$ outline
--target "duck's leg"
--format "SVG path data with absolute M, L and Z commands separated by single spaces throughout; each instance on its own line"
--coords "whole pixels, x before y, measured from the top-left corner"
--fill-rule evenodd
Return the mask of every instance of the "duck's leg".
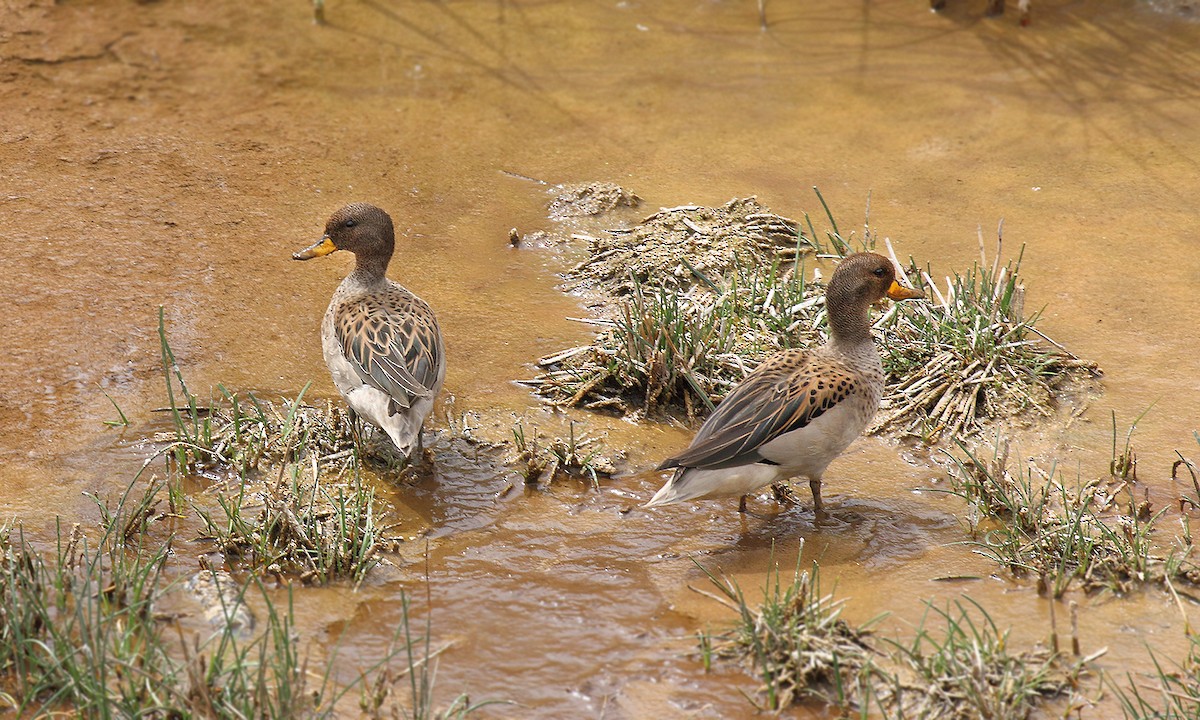
M 809 482 L 814 501 L 814 509 L 815 517 L 818 522 L 825 520 L 828 516 L 824 510 L 821 497 L 821 479 L 818 477 L 810 478 Z
M 739 513 L 743 513 L 743 514 L 747 512 L 747 503 L 749 494 L 740 496 L 739 505 Z
M 434 449 L 425 447 L 423 442 L 422 435 L 423 430 L 417 434 L 417 448 L 416 453 L 421 464 L 426 467 L 433 467 L 435 458 Z
M 347 417 L 350 423 L 352 438 L 355 445 L 360 448 L 362 447 L 363 438 L 361 430 L 360 417 L 358 413 L 351 407 L 347 406 Z

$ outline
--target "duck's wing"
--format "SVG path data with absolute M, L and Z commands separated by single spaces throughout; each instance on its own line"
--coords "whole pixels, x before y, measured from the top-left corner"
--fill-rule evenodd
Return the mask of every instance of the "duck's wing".
M 367 295 L 342 305 L 336 313 L 334 325 L 338 341 L 363 382 L 373 386 L 388 394 L 399 407 L 408 407 L 415 398 L 429 396 L 436 386 L 444 353 L 439 329 L 433 312 L 425 302 L 397 285 L 392 285 L 386 293 Z
M 701 427 L 692 443 L 687 449 L 663 462 L 658 469 L 681 467 L 718 469 L 758 462 L 766 459 L 757 453 L 760 447 L 783 434 L 802 428 L 857 392 L 859 383 L 854 375 L 842 364 L 820 354 L 801 350 L 789 350 L 772 356 L 741 382 L 721 403 Z

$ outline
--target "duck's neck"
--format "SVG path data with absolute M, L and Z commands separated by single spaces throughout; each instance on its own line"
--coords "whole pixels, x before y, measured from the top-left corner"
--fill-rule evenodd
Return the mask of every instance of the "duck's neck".
M 874 339 L 870 330 L 869 305 L 861 303 L 848 303 L 837 297 L 827 297 L 827 309 L 831 330 L 830 346 L 846 354 L 857 354 L 865 349 L 874 350 Z
M 356 265 L 351 277 L 358 283 L 365 286 L 375 285 L 386 281 L 386 272 L 390 257 L 355 255 Z

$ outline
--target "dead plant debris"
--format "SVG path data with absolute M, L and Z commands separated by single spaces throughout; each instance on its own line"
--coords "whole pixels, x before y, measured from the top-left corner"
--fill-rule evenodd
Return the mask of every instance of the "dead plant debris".
M 590 182 L 586 183 L 566 184 L 556 187 L 556 193 L 550 203 L 548 211 L 551 218 L 558 219 L 573 217 L 598 215 L 621 206 L 636 207 L 641 203 L 641 198 L 613 183 L 601 182 Z
M 598 289 L 608 295 L 622 297 L 631 295 L 638 284 L 662 285 L 683 292 L 698 283 L 709 284 L 746 265 L 769 264 L 779 258 L 809 252 L 812 248 L 807 241 L 799 243 L 799 227 L 796 221 L 773 214 L 753 197 L 732 200 L 718 208 L 690 205 L 661 209 L 632 228 L 608 230 L 607 237 L 593 237 L 589 242 L 589 257 L 566 274 L 566 289 Z

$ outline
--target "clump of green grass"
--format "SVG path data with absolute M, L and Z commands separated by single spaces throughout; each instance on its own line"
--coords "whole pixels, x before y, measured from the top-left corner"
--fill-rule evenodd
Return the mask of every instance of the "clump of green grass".
M 341 460 L 344 466 L 356 461 L 353 428 L 346 414 L 330 404 L 324 409 L 306 405 L 302 402 L 308 386 L 293 400 L 283 399 L 280 405 L 259 399 L 252 392 L 242 396 L 218 384 L 219 396 L 203 403 L 190 391 L 167 338 L 163 308 L 159 307 L 158 331 L 169 406 L 165 410 L 172 417 L 173 431 L 157 438 L 167 443 L 163 451 L 184 474 L 209 476 L 227 474 L 245 477 L 267 465 L 272 466 L 297 460 L 306 451 L 317 454 L 326 463 Z
M 629 232 L 617 231 L 611 243 L 592 242 L 592 256 L 568 273 L 569 285 L 600 294 L 607 318 L 591 344 L 541 358 L 543 373 L 528 383 L 553 404 L 630 414 L 681 411 L 689 419 L 706 413 L 771 352 L 790 347 L 814 347 L 825 341 L 824 283 L 815 275 L 807 281 L 803 256 L 840 258 L 856 249 L 873 249 L 876 239 L 868 220 L 860 239 L 844 237 L 818 191 L 830 227 L 821 237 L 806 214 L 805 225 L 769 214 L 762 207 L 749 217 L 710 209 L 703 225 L 689 218 L 702 209 L 691 206 L 660 211 Z M 1074 356 L 1034 327 L 1040 315 L 1024 311 L 1024 287 L 1019 277 L 1022 256 L 1000 267 L 998 245 L 994 262 L 983 260 L 948 281 L 945 294 L 913 260 L 906 268 L 911 283 L 927 286 L 931 301 L 893 304 L 876 323 L 887 379 L 882 411 L 869 431 L 913 435 L 927 442 L 980 432 L 995 420 L 1031 410 L 1048 414 L 1058 391 L 1069 381 L 1099 373 L 1095 366 Z M 748 219 L 772 216 L 773 234 L 756 233 Z
M 1114 451 L 1111 476 L 1085 482 L 1080 479 L 1068 486 L 1054 465 L 1047 471 L 1031 463 L 1022 467 L 1010 467 L 1007 441 L 998 438 L 990 458 L 984 458 L 959 441 L 958 452 L 950 454 L 953 464 L 949 492 L 963 498 L 972 508 L 967 522 L 979 552 L 1008 568 L 1013 574 L 1037 577 L 1041 588 L 1059 598 L 1075 582 L 1086 591 L 1107 590 L 1123 594 L 1144 583 L 1159 583 L 1178 578 L 1189 580 L 1197 575 L 1190 541 L 1184 547 L 1164 550 L 1153 539 L 1153 532 L 1164 511 L 1153 513 L 1149 503 L 1135 494 L 1130 464 L 1120 459 L 1133 455 L 1127 442 L 1124 452 Z
M 379 659 L 348 684 L 335 680 L 336 648 L 323 667 L 314 667 L 295 624 L 290 587 L 283 604 L 253 577 L 221 596 L 221 613 L 209 636 L 187 635 L 177 621 L 157 610 L 165 595 L 176 589 L 163 580 L 175 535 L 153 543 L 145 532 L 129 532 L 162 490 L 162 484 L 141 485 L 136 479 L 116 503 L 98 502 L 102 512 L 99 538 L 93 542 L 79 524 L 64 534 L 61 529 L 48 560 L 17 525 L 0 528 L 0 679 L 3 685 L 0 701 L 21 716 L 66 713 L 93 718 L 331 718 L 339 715 L 339 701 L 355 688 L 388 684 L 381 670 L 397 660 L 408 670 L 388 676 L 420 678 L 421 690 L 402 708 L 393 701 L 390 712 L 416 718 L 462 717 L 478 707 L 461 698 L 451 703 L 451 715 L 433 714 L 429 622 L 420 636 L 408 630 L 408 599 L 402 595 L 403 633 Z M 233 621 L 252 591 L 263 609 L 256 632 L 244 638 L 247 624 Z
M 515 469 L 527 485 L 548 486 L 561 477 L 587 479 L 595 488 L 601 476 L 610 477 L 616 470 L 613 461 L 602 454 L 603 448 L 601 441 L 585 432 L 576 433 L 576 422 L 570 421 L 567 438 L 556 437 L 547 443 L 536 427 L 527 435 L 523 422 L 519 422 L 512 428 L 513 442 L 511 456 L 507 459 L 508 464 Z
M 719 285 L 697 271 L 702 282 L 681 293 L 665 287 L 650 288 L 635 280 L 630 296 L 621 304 L 618 314 L 597 337 L 592 345 L 541 359 L 542 367 L 553 368 L 531 383 L 546 397 L 561 398 L 560 405 L 649 414 L 662 409 L 681 408 L 689 419 L 707 413 L 749 371 L 774 350 L 805 344 L 816 337 L 817 297 L 807 297 L 802 265 L 774 260 L 765 273 L 759 268 L 735 267 L 727 284 Z
M 1046 699 L 1069 693 L 1076 683 L 1083 663 L 1071 663 L 1054 650 L 1038 647 L 1020 652 L 1011 651 L 1008 631 L 1001 631 L 983 607 L 967 597 L 945 609 L 927 605 L 933 619 L 945 622 L 939 632 L 928 627 L 930 615 L 926 615 L 911 641 L 888 641 L 896 651 L 892 654 L 893 670 L 876 674 L 875 697 L 888 717 L 949 718 L 956 720 L 973 720 L 977 718 L 1026 718 Z
M 380 525 L 376 515 L 374 490 L 358 476 L 347 482 L 323 482 L 316 470 L 306 470 L 300 464 L 283 467 L 274 482 L 239 483 L 233 492 L 218 488 L 215 495 L 218 509 L 205 509 L 195 500 L 192 504 L 205 526 L 201 539 L 209 541 L 235 566 L 249 570 L 297 576 L 304 583 L 324 584 L 340 578 L 360 582 L 372 568 L 382 561 L 381 550 L 398 541 L 385 536 L 386 528 Z
M 910 260 L 908 276 L 923 279 L 930 302 L 900 303 L 875 325 L 884 337 L 882 355 L 888 382 L 883 409 L 873 426 L 876 431 L 887 428 L 929 440 L 981 432 L 992 419 L 1012 417 L 1029 410 L 1047 415 L 1053 407 L 1056 389 L 1069 380 L 1099 373 L 1094 364 L 1080 360 L 1035 328 L 1041 312 L 1026 314 L 1020 271 L 1024 246 L 1016 259 L 999 265 L 1000 243 L 998 239 L 995 258 L 989 266 L 984 257 L 965 272 L 947 279 L 944 293 L 933 281 L 928 268 L 921 270 Z
M 839 617 L 844 602 L 820 591 L 819 570 L 815 563 L 811 571 L 801 571 L 798 566 L 790 584 L 782 583 L 778 567 L 767 575 L 762 603 L 753 608 L 736 582 L 700 566 L 719 593 L 704 593 L 731 608 L 739 615 L 739 622 L 730 633 L 716 636 L 703 634 L 700 642 L 706 657 L 744 658 L 763 683 L 767 709 L 778 710 L 807 699 L 819 699 L 843 709 L 852 707 L 869 663 L 869 647 L 866 642 L 867 630 L 853 627 Z
M 3 699 L 19 716 L 65 705 L 88 717 L 128 717 L 157 704 L 153 684 L 170 664 L 165 648 L 159 643 L 154 608 L 163 567 L 169 554 L 166 546 L 142 549 L 124 546 L 119 522 L 109 526 L 94 550 L 78 525 L 64 538 L 60 525 L 54 554 L 47 563 L 18 526 L 0 530 L 0 671 L 9 679 Z
M 1166 664 L 1151 652 L 1155 673 L 1145 678 L 1127 672 L 1122 684 L 1106 673 L 1105 681 L 1119 701 L 1124 717 L 1130 720 L 1194 720 L 1200 707 L 1200 636 L 1190 632 L 1188 636 L 1190 643 L 1188 657 L 1181 663 Z
M 298 576 L 305 583 L 324 584 L 340 578 L 360 582 L 369 570 L 381 561 L 380 552 L 390 541 L 378 521 L 374 489 L 361 478 L 353 430 L 343 413 L 306 406 L 302 401 L 307 387 L 293 400 L 283 400 L 280 407 L 249 394 L 244 399 L 220 386 L 221 401 L 203 406 L 189 390 L 169 344 L 160 307 L 159 335 L 174 431 L 162 452 L 187 474 L 234 478 L 233 492 L 218 484 L 213 491 L 217 507 L 211 507 L 202 496 L 188 500 L 205 527 L 203 536 L 233 564 L 245 570 Z M 277 468 L 273 478 L 264 477 L 265 468 Z M 172 498 L 172 512 L 178 512 L 179 500 Z
M 740 618 L 731 630 L 722 634 L 700 633 L 700 650 L 707 668 L 715 658 L 745 659 L 762 682 L 765 708 L 776 711 L 806 701 L 821 701 L 837 708 L 845 716 L 853 712 L 867 717 L 872 705 L 884 718 L 1024 718 L 1042 701 L 1070 692 L 1090 657 L 1071 661 L 1056 649 L 1036 647 L 1018 653 L 981 605 L 968 598 L 944 610 L 927 603 L 928 611 L 911 641 L 875 640 L 869 629 L 875 620 L 855 628 L 839 616 L 844 602 L 819 592 L 819 567 L 815 564 L 810 572 L 797 569 L 790 584 L 782 584 L 778 569 L 768 573 L 761 603 L 753 607 L 736 583 L 701 567 L 718 592 L 699 591 L 731 608 Z M 944 629 L 929 628 L 929 617 L 944 620 Z

